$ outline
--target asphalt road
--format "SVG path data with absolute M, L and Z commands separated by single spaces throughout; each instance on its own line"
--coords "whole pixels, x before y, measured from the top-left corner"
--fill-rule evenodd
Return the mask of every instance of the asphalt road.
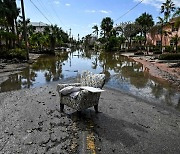
M 80 114 L 70 108 L 65 106 L 64 114 L 59 112 L 59 98 L 56 89 L 57 82 L 42 87 L 2 93 L 0 93 L 0 153 L 6 154 L 19 153 L 26 153 L 30 154 L 35 153 L 57 153 L 68 154 L 75 153 L 86 154 L 90 153 L 95 154 L 100 154 L 141 153 L 149 154 L 147 153 L 167 153 L 180 154 L 180 113 L 168 107 L 159 105 L 152 102 L 148 102 L 118 91 L 113 90 L 105 87 L 105 92 L 102 92 L 99 104 L 100 113 L 96 114 L 93 108 L 86 109 Z

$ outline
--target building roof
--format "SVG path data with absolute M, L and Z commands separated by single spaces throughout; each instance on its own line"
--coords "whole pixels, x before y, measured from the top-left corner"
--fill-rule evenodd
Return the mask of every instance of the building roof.
M 36 27 L 41 27 L 39 26 L 43 27 L 50 26 L 48 24 L 41 22 L 31 22 L 28 24 Z
M 170 21 L 168 22 L 172 23 L 177 22 L 175 21 L 180 20 L 180 16 L 170 19 Z

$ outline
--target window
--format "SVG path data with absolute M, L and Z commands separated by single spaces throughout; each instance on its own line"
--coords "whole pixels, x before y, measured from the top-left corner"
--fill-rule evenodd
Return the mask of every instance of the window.
M 172 32 L 177 31 L 178 31 L 178 27 L 176 27 L 173 23 L 172 26 Z
M 170 46 L 174 46 L 175 44 L 175 40 L 170 40 Z
M 160 47 L 162 43 L 160 42 L 162 41 L 156 41 L 156 46 L 159 46 Z
M 157 34 L 161 34 L 162 32 L 161 28 L 158 28 L 157 30 Z

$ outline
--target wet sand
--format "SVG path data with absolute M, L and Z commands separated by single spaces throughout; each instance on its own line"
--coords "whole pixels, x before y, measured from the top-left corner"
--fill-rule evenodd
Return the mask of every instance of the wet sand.
M 169 82 L 176 86 L 177 86 L 178 90 L 180 90 L 180 69 L 179 67 L 173 68 L 168 67 L 174 63 L 170 62 L 163 62 L 156 60 L 151 60 L 152 56 L 134 56 L 134 54 L 132 53 L 125 53 L 123 55 L 128 57 L 136 61 L 142 63 L 144 67 L 144 71 L 148 72 L 150 75 L 159 79 L 168 81 Z
M 15 62 L 17 63 L 11 62 L 11 61 L 7 63 L 8 62 L 1 62 L 0 65 L 0 84 L 8 79 L 8 76 L 14 74 L 21 72 L 21 70 L 22 70 L 27 67 L 38 59 L 41 54 L 31 54 L 30 52 L 29 57 L 30 60 L 27 62 L 21 63 L 19 63 Z

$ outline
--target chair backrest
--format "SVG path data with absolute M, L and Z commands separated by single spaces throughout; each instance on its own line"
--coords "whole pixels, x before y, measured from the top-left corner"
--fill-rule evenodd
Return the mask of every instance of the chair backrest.
M 81 78 L 81 85 L 84 86 L 89 86 L 97 88 L 102 88 L 104 86 L 105 82 L 105 74 L 93 74 L 92 72 L 86 71 L 82 73 Z

